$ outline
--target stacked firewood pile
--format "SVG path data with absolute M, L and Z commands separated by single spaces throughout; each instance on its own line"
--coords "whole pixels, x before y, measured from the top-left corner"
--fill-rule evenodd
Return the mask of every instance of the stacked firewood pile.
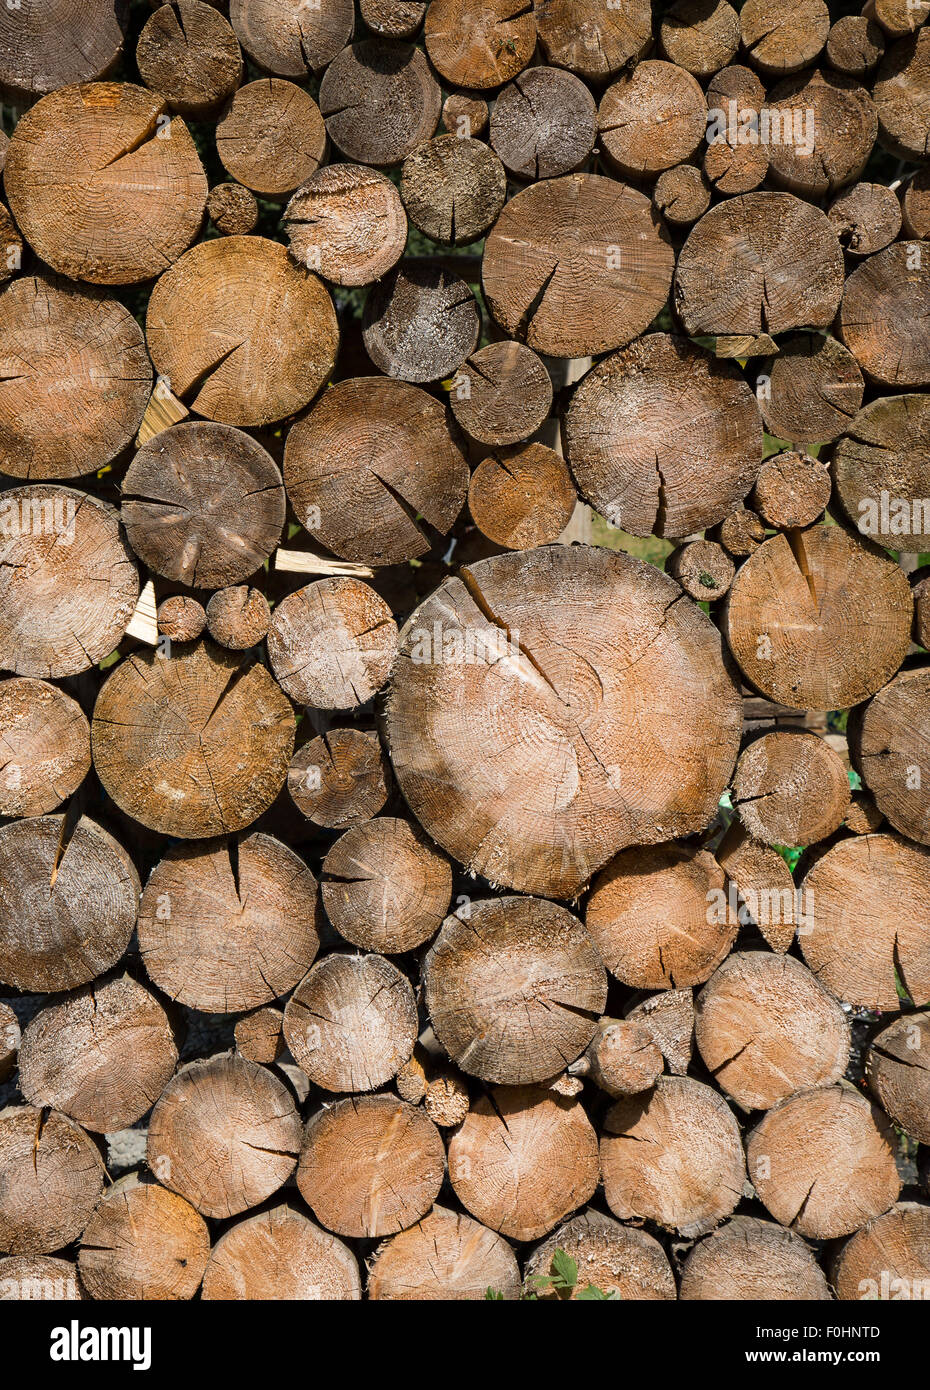
M 178 0 L 155 9 L 105 0 L 26 0 L 0 7 L 3 192 L 0 219 L 0 1162 L 0 1298 L 412 1299 L 559 1296 L 544 1279 L 560 1249 L 579 1267 L 576 1293 L 649 1299 L 929 1297 L 930 877 L 930 578 L 916 564 L 930 538 L 930 0 L 870 0 L 864 11 L 819 0 L 359 0 Z

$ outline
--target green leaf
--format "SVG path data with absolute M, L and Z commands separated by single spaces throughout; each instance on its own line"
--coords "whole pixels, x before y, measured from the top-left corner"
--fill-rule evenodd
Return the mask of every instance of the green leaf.
M 550 1267 L 554 1286 L 569 1289 L 574 1289 L 577 1283 L 578 1275 L 577 1263 L 561 1249 L 557 1249 L 553 1255 Z
M 485 1299 L 487 1301 L 504 1301 L 504 1296 L 502 1292 L 496 1291 L 490 1286 L 486 1288 Z
M 617 1290 L 612 1290 L 606 1292 L 589 1283 L 587 1286 L 576 1293 L 575 1297 L 576 1301 L 622 1301 L 621 1296 Z

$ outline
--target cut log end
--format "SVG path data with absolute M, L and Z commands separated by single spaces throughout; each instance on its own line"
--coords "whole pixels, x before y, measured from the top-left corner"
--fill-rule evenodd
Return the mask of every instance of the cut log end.
M 666 571 L 676 579 L 688 595 L 697 602 L 718 600 L 728 591 L 735 574 L 735 568 L 732 561 L 720 544 L 712 541 L 689 542 L 672 553 L 666 564 Z
M 221 589 L 211 597 L 206 610 L 206 619 L 210 634 L 220 645 L 233 650 L 243 650 L 253 647 L 266 637 L 271 621 L 271 614 L 267 600 L 261 590 L 243 585 Z
M 765 461 L 756 480 L 751 498 L 754 508 L 767 524 L 776 529 L 791 530 L 812 525 L 823 513 L 830 500 L 832 485 L 829 471 L 826 466 L 810 456 L 794 451 L 788 451 L 771 457 Z
M 278 1060 L 284 1049 L 282 1030 L 284 1016 L 279 1008 L 265 1007 L 245 1016 L 236 1023 L 234 1033 L 237 1053 L 247 1060 L 268 1066 Z
M 259 209 L 253 193 L 241 184 L 226 182 L 214 186 L 210 191 L 207 202 L 207 213 L 217 230 L 223 235 L 245 235 L 253 231 L 258 221 Z
M 285 1009 L 284 1034 L 290 1051 L 312 1082 L 328 1091 L 360 1093 L 373 1090 L 391 1080 L 412 1054 L 417 1035 L 417 1012 L 411 985 L 398 969 L 378 955 L 356 956 L 334 954 L 317 963 L 294 992 Z
M 896 1201 L 901 1184 L 894 1161 L 893 1133 L 885 1116 L 854 1089 L 846 1085 L 806 1090 L 773 1107 L 749 1136 L 747 1151 L 750 1178 L 761 1201 L 778 1222 L 809 1239 L 831 1239 L 854 1232 L 867 1220 L 881 1215 Z
M 264 1201 L 280 1188 L 296 1168 L 301 1140 L 301 1123 L 289 1091 L 273 1073 L 235 1054 L 224 1054 L 184 1066 L 167 1086 L 152 1114 L 148 1131 L 147 1164 L 156 1177 L 205 1216 L 219 1219 L 232 1216 Z
M 183 595 L 175 595 L 164 600 L 157 608 L 157 623 L 159 632 L 173 641 L 188 642 L 196 640 L 202 633 L 207 623 L 206 611 L 201 603 L 189 596 Z
M 830 1289 L 810 1247 L 794 1232 L 774 1223 L 740 1215 L 733 1217 L 690 1251 L 682 1271 L 680 1299 L 692 1301 L 740 1301 L 756 1299 L 775 1301 L 830 1301 Z
M 389 765 L 376 733 L 352 728 L 337 729 L 311 740 L 297 751 L 289 766 L 287 787 L 291 797 L 302 814 L 319 825 L 332 829 L 349 829 L 375 817 L 385 806 L 391 784 Z
M 476 1219 L 510 1239 L 522 1241 L 539 1239 L 592 1197 L 598 1182 L 597 1138 L 580 1101 L 560 1097 L 541 1087 L 498 1087 L 476 1101 L 465 1120 L 449 1141 L 449 1178 L 460 1201 Z
M 387 1236 L 414 1225 L 430 1211 L 442 1185 L 444 1173 L 444 1147 L 438 1130 L 425 1113 L 388 1094 L 342 1100 L 312 1116 L 307 1128 L 296 1180 L 301 1193 L 323 1226 L 343 1237 L 364 1238 Z
M 740 1134 L 734 1115 L 720 1095 L 707 1086 L 688 1078 L 660 1077 L 654 1089 L 643 1095 L 618 1099 L 606 1114 L 601 1145 L 601 1161 L 607 1204 L 621 1221 L 649 1219 L 688 1238 L 706 1233 L 732 1213 L 741 1198 L 745 1179 L 745 1162 Z
M 84 1232 L 78 1254 L 79 1277 L 93 1299 L 179 1301 L 192 1299 L 199 1288 L 210 1252 L 210 1238 L 206 1223 L 190 1204 L 175 1193 L 132 1176 L 119 1182 L 110 1190 L 97 1207 Z
M 369 1274 L 368 1297 L 376 1301 L 485 1301 L 489 1288 L 506 1300 L 517 1300 L 520 1292 L 520 1272 L 510 1245 L 498 1235 L 467 1216 L 435 1204 L 429 1214 L 408 1229 L 391 1238 L 377 1251 Z
M 748 745 L 739 759 L 733 785 L 733 804 L 745 828 L 752 837 L 769 845 L 806 846 L 825 839 L 843 824 L 849 805 L 850 789 L 846 771 L 837 753 L 818 735 L 796 730 L 782 730 L 761 735 Z
M 452 869 L 447 857 L 434 847 L 416 824 L 395 817 L 378 817 L 348 829 L 325 855 L 322 868 L 322 897 L 330 921 L 341 936 L 362 949 L 398 954 L 418 947 L 435 935 L 448 911 L 452 890 Z
M 849 1027 L 841 1006 L 806 967 L 791 957 L 759 951 L 735 953 L 728 958 L 701 991 L 696 1002 L 696 1041 L 707 1068 L 726 1093 L 746 1110 L 768 1109 L 796 1092 L 837 1082 L 846 1069 L 850 1048 Z

